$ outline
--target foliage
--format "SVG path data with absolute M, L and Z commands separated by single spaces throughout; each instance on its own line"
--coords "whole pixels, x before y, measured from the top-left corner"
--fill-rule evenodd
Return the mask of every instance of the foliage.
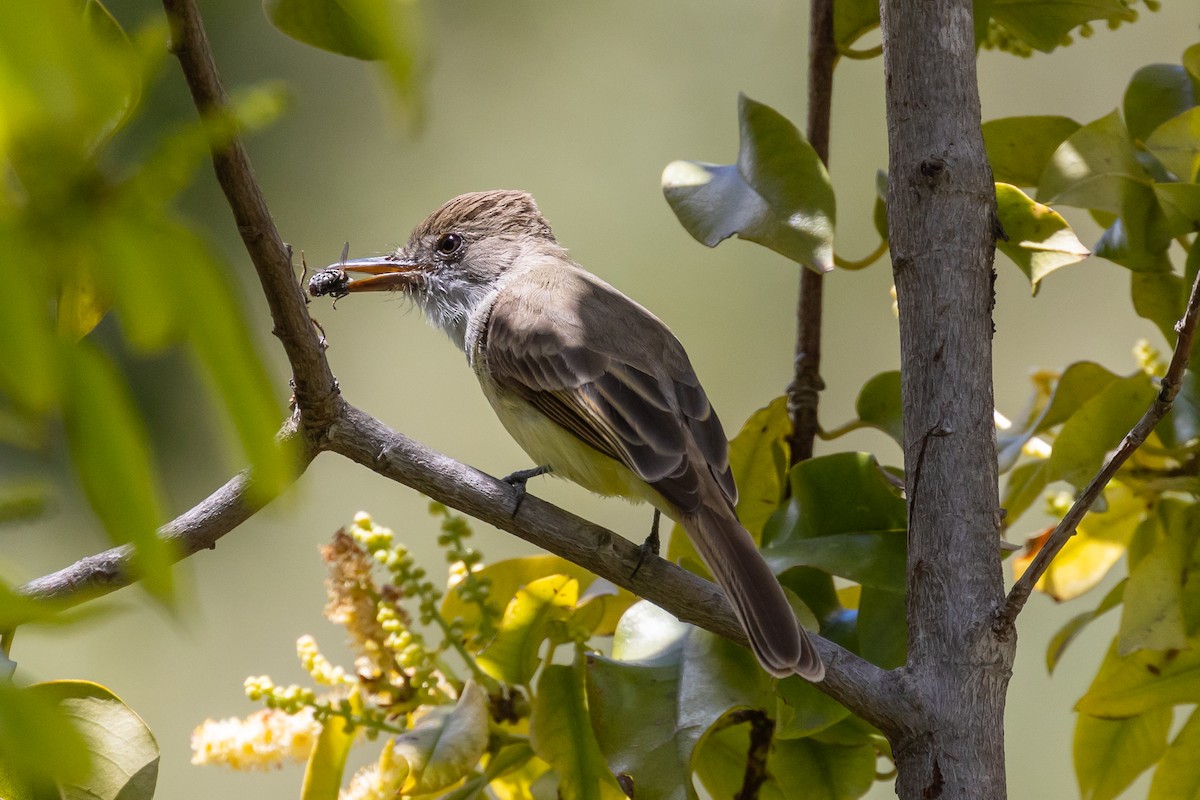
M 241 104 L 238 119 L 214 119 L 173 131 L 160 131 L 151 149 L 126 166 L 115 156 L 127 125 L 138 115 L 141 86 L 158 71 L 166 33 L 163 25 L 150 26 L 130 40 L 98 3 L 89 3 L 83 16 L 69 1 L 53 0 L 44 4 L 6 4 L 0 13 L 0 103 L 6 110 L 0 126 L 0 164 L 6 179 L 0 185 L 0 279 L 10 289 L 0 327 L 0 445 L 45 449 L 58 425 L 64 429 L 77 472 L 93 508 L 115 542 L 135 545 L 135 567 L 148 591 L 164 601 L 171 599 L 173 548 L 156 534 L 164 518 L 160 487 L 141 417 L 114 357 L 117 328 L 103 322 L 111 310 L 127 348 L 144 355 L 182 344 L 205 372 L 237 432 L 241 453 L 255 469 L 259 499 L 269 498 L 291 479 L 293 457 L 274 442 L 282 413 L 212 249 L 170 207 L 213 141 L 222 141 L 243 125 L 263 122 L 274 114 L 279 101 L 270 93 L 257 93 Z M 27 488 L 7 504 L 8 516 L 40 508 Z
M 334 797 L 353 746 L 386 738 L 373 765 L 349 780 L 345 797 L 440 796 L 578 797 L 694 798 L 696 781 L 719 797 L 758 781 L 763 797 L 860 797 L 877 778 L 876 761 L 891 755 L 881 733 L 799 678 L 768 680 L 748 652 L 694 628 L 552 556 L 482 564 L 465 521 L 436 505 L 452 579 L 443 595 L 392 532 L 362 515 L 327 547 L 329 618 L 344 628 L 359 656 L 352 669 L 331 665 L 310 636 L 296 650 L 315 687 L 279 686 L 266 676 L 248 679 L 246 693 L 267 707 L 244 720 L 209 721 L 194 734 L 195 761 L 258 769 L 288 758 L 305 759 L 304 800 Z M 158 599 L 171 598 L 170 547 L 155 534 L 163 514 L 144 427 L 116 357 L 123 346 L 140 355 L 183 344 L 204 370 L 224 407 L 264 500 L 290 480 L 291 458 L 272 439 L 282 415 L 212 250 L 171 208 L 205 152 L 276 113 L 278 96 L 258 91 L 233 116 L 156 134 L 152 146 L 124 165 L 119 145 L 165 50 L 163 25 L 127 37 L 99 2 L 0 5 L 0 275 L 10 295 L 0 322 L 0 443 L 41 448 L 60 424 L 93 509 L 116 541 L 133 544 L 139 576 Z M 1123 561 L 1129 572 L 1095 608 L 1077 615 L 1050 644 L 1049 669 L 1091 621 L 1119 607 L 1120 629 L 1078 709 L 1074 766 L 1088 798 L 1113 798 L 1151 767 L 1153 799 L 1197 793 L 1200 566 L 1200 387 L 1190 368 L 1175 410 L 1114 480 L 1037 587 L 1064 602 L 1095 588 Z M 1135 73 L 1117 110 L 1086 124 L 1055 116 L 994 119 L 983 126 L 1004 239 L 999 246 L 1036 289 L 1057 270 L 1095 255 L 1130 271 L 1132 307 L 1174 344 L 1173 328 L 1200 267 L 1200 44 L 1174 64 L 1153 64 Z M 731 462 L 740 490 L 739 514 L 810 628 L 884 668 L 906 660 L 904 475 L 865 453 L 836 453 L 789 467 L 787 402 L 780 397 L 753 414 L 731 445 Z M 796 127 L 768 105 L 740 96 L 737 163 L 672 162 L 663 173 L 663 193 L 685 229 L 707 246 L 737 234 L 818 272 L 870 266 L 886 246 L 885 187 L 871 211 L 882 245 L 861 263 L 834 254 L 835 193 L 824 165 Z M 17 798 L 51 796 L 150 797 L 158 747 L 135 714 L 101 686 L 59 683 L 22 688 L 0 680 L 0 794 Z M 1089 361 L 1035 374 L 1030 402 L 997 436 L 1009 528 L 1041 500 L 1058 516 L 1155 396 L 1164 360 L 1156 346 L 1141 342 L 1137 370 L 1125 376 Z M 267 15 L 298 41 L 354 57 L 378 60 L 404 102 L 417 108 L 422 60 L 416 5 L 386 0 L 263 0 Z M 1114 27 L 1137 16 L 1134 0 L 977 0 L 976 46 L 1025 55 L 1053 50 L 1101 19 Z M 902 443 L 899 373 L 888 370 L 861 387 L 853 420 L 825 436 L 871 427 Z M 836 2 L 835 37 L 842 56 L 870 57 L 852 47 L 879 24 L 875 1 Z M 56 615 L 0 583 L 0 625 L 6 657 L 13 628 Z M 45 489 L 26 483 L 0 493 L 0 521 L 38 513 Z M 1062 209 L 1082 209 L 1105 229 L 1090 249 L 1079 241 Z M 704 570 L 684 537 L 676 535 L 667 554 L 691 569 Z M 1044 539 L 1035 535 L 1013 566 L 1021 570 Z M 770 746 L 761 762 L 747 755 L 765 731 Z
M 746 722 L 765 720 L 779 740 L 765 784 L 783 797 L 821 785 L 830 797 L 858 797 L 874 782 L 876 757 L 889 753 L 883 737 L 798 677 L 775 683 L 759 670 L 750 652 L 688 625 L 554 556 L 519 558 L 484 566 L 480 555 L 465 543 L 471 532 L 465 520 L 435 502 L 430 510 L 442 519 L 441 543 L 451 570 L 444 596 L 414 563 L 398 536 L 362 513 L 322 551 L 329 568 L 327 616 L 345 629 L 358 657 L 352 669 L 333 665 L 321 655 L 312 636 L 300 637 L 297 653 L 316 687 L 278 686 L 266 676 L 247 679 L 247 695 L 267 706 L 244 720 L 207 721 L 193 735 L 194 762 L 258 770 L 290 759 L 307 761 L 304 798 L 334 797 L 352 744 L 387 737 L 377 760 L 350 780 L 342 798 L 384 798 L 400 793 L 469 797 L 488 787 L 500 797 L 618 798 L 634 788 L 639 797 L 694 797 L 693 774 L 713 793 L 743 781 Z M 875 518 L 870 511 L 821 517 L 838 529 L 880 527 L 880 537 L 903 541 L 903 505 L 868 456 L 811 461 L 793 476 L 798 493 L 820 491 L 822 482 L 849 481 L 890 499 L 887 517 Z M 822 538 L 802 512 L 790 526 L 781 507 L 771 559 L 790 569 L 805 559 L 796 536 Z M 863 574 L 903 569 L 903 551 L 867 543 L 857 550 L 877 564 Z M 788 583 L 801 592 L 833 591 L 827 576 Z M 853 643 L 853 613 L 839 607 L 846 643 Z M 895 606 L 903 597 L 891 586 Z

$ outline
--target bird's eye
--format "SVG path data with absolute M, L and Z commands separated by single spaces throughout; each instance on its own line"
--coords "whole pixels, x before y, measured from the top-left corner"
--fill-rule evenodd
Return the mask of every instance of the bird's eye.
M 462 236 L 456 233 L 448 233 L 442 235 L 438 240 L 434 248 L 438 254 L 445 257 L 456 255 L 462 249 L 464 242 Z

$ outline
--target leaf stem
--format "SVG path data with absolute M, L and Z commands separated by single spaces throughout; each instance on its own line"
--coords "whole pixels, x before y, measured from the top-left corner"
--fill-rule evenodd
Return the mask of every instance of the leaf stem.
M 847 270 L 854 271 L 864 269 L 877 261 L 888 252 L 888 242 L 885 240 L 881 240 L 878 246 L 871 253 L 859 260 L 849 260 L 835 254 L 834 258 L 834 262 L 837 267 Z

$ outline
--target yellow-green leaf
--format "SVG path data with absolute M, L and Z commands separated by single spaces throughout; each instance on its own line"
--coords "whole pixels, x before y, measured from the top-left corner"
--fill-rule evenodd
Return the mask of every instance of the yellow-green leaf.
M 791 421 L 788 415 L 786 397 L 782 396 L 751 414 L 736 437 L 730 443 L 730 463 L 740 495 L 736 510 L 739 520 L 758 542 L 767 520 L 779 506 L 785 496 L 789 455 L 788 437 L 791 432 Z
M 533 581 L 518 591 L 508 605 L 495 638 L 477 657 L 478 665 L 491 676 L 503 682 L 516 685 L 528 684 L 539 664 L 539 651 L 543 642 L 552 635 L 552 625 L 564 623 L 572 612 L 578 600 L 579 582 L 566 575 L 553 575 Z
M 1185 544 L 1181 535 L 1161 535 L 1151 551 L 1132 567 L 1124 597 L 1118 641 L 1119 655 L 1125 656 L 1142 649 L 1163 651 L 1184 648 L 1187 644 L 1182 599 L 1186 562 L 1191 552 L 1184 553 Z M 1152 517 L 1146 524 L 1158 528 Z
M 51 782 L 75 783 L 86 779 L 90 771 L 90 744 L 72 722 L 66 709 L 58 704 L 58 697 L 37 687 L 18 687 L 4 679 L 0 684 L 0 757 L 0 781 L 32 798 L 34 788 L 44 789 Z
M 92 506 L 115 541 L 134 544 L 133 567 L 148 591 L 161 599 L 169 598 L 172 588 L 171 565 L 175 560 L 172 545 L 157 535 L 157 528 L 162 520 L 159 492 L 146 435 L 131 399 L 111 363 L 86 341 L 69 350 L 69 372 L 64 412 L 67 434 L 76 467 Z
M 1089 512 L 1080 523 L 1076 535 L 1071 538 L 1052 562 L 1036 585 L 1037 589 L 1060 601 L 1071 599 L 1088 591 L 1101 581 L 1111 568 L 1123 556 L 1134 533 L 1146 514 L 1146 503 L 1121 482 L 1113 481 L 1106 490 L 1107 508 L 1104 512 Z M 1014 576 L 1019 578 L 1036 553 L 1035 548 L 1013 559 Z
M 1022 116 L 990 120 L 982 125 L 986 151 L 996 181 L 1017 186 L 1037 186 L 1042 172 L 1057 148 L 1062 142 L 1080 128 L 1079 124 L 1070 118 L 1059 116 Z
M 1200 796 L 1200 758 L 1196 757 L 1200 749 L 1200 709 L 1194 709 L 1166 751 L 1155 771 L 1148 795 L 1148 800 L 1177 800 Z
M 1147 149 L 1182 182 L 1194 182 L 1200 172 L 1200 107 L 1192 108 L 1160 125 L 1148 138 L 1145 143 Z
M 1090 688 L 1076 704 L 1076 711 L 1107 719 L 1117 719 L 1138 715 L 1154 708 L 1182 703 L 1194 703 L 1200 695 L 1200 640 L 1193 636 L 1187 650 L 1163 652 L 1142 650 L 1122 659 L 1118 653 L 1115 638 Z
M 999 219 L 1007 237 L 997 241 L 997 247 L 1017 265 L 1030 281 L 1035 295 L 1041 280 L 1057 269 L 1083 260 L 1091 253 L 1079 240 L 1064 218 L 1048 206 L 1035 202 L 1015 186 L 997 182 L 996 189 Z
M 77 798 L 91 800 L 150 800 L 154 795 L 159 765 L 159 748 L 152 733 L 140 716 L 105 687 L 86 681 L 56 681 L 35 685 L 31 690 L 51 700 L 85 740 L 91 759 L 91 768 L 86 777 L 60 780 L 60 790 L 64 798 Z
M 791 122 L 774 109 L 740 94 L 739 99 L 740 142 L 737 164 L 719 165 L 689 161 L 673 161 L 663 171 L 662 184 L 665 197 L 684 228 L 701 243 L 711 247 L 734 235 L 767 247 L 820 273 L 833 269 L 833 239 L 836 203 L 827 170 L 809 143 Z
M 1144 771 L 1157 762 L 1167 748 L 1167 739 L 1172 720 L 1172 708 L 1164 707 L 1151 710 L 1142 715 L 1118 720 L 1097 719 L 1086 714 L 1078 714 L 1073 747 L 1075 771 L 1083 800 L 1111 800 L 1119 795 Z
M 543 672 L 538 682 L 530 725 L 531 744 L 537 754 L 557 771 L 559 778 L 558 796 L 564 800 L 627 800 L 604 761 L 590 723 L 584 688 L 584 674 L 581 666 L 549 665 Z
M 301 800 L 331 800 L 337 797 L 342 781 L 346 761 L 356 734 L 343 717 L 331 716 L 323 723 L 321 732 L 307 762 L 301 793 Z M 352 713 L 362 713 L 362 697 L 355 690 L 349 698 Z
M 434 792 L 452 785 L 476 767 L 487 746 L 489 720 L 487 694 L 472 681 L 468 681 L 454 707 L 436 707 L 421 717 L 410 731 L 394 738 L 394 752 L 408 762 L 410 771 L 402 790 L 405 795 Z
M 556 575 L 564 575 L 577 580 L 581 591 L 586 590 L 598 578 L 584 568 L 558 556 L 541 554 L 503 560 L 488 565 L 473 574 L 476 578 L 490 581 L 489 597 L 502 607 L 515 596 L 520 588 L 538 579 Z M 474 629 L 479 625 L 480 611 L 476 604 L 464 600 L 456 587 L 446 594 L 441 607 L 441 613 L 447 620 L 462 619 L 467 629 Z

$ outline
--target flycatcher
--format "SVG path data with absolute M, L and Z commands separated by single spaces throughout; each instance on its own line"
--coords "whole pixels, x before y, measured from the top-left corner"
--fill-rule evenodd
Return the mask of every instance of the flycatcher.
M 463 350 L 500 422 L 542 470 L 572 480 L 595 493 L 648 502 L 681 524 L 730 601 L 760 663 L 774 676 L 798 674 L 814 682 L 823 679 L 824 667 L 769 567 L 734 513 L 737 491 L 729 465 L 727 438 L 681 344 L 664 323 L 640 305 L 580 267 L 557 242 L 531 195 L 516 190 L 465 194 L 447 202 L 416 227 L 405 245 L 388 256 L 342 262 L 318 274 L 309 288 L 315 294 L 402 290 Z M 342 271 L 370 276 L 346 283 Z

